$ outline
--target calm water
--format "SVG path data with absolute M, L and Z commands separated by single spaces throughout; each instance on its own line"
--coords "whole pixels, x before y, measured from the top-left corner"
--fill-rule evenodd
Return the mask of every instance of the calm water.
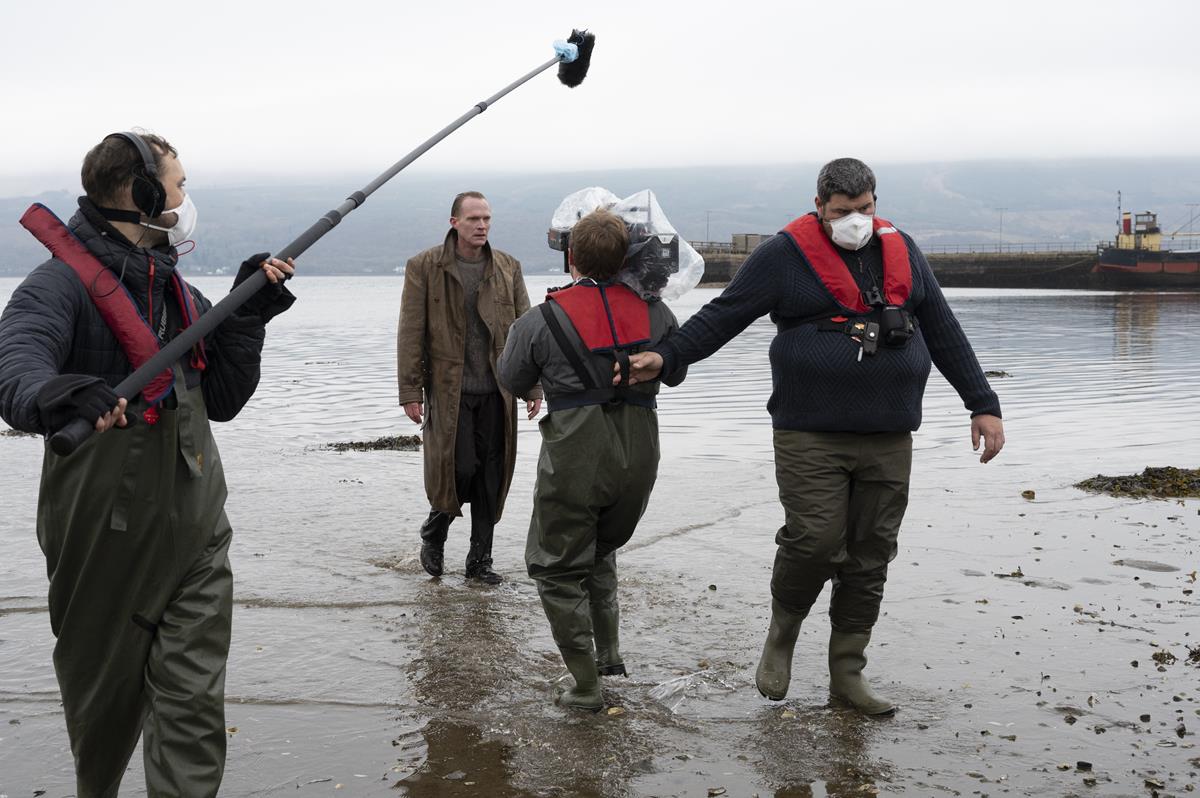
M 402 279 L 312 277 L 294 281 L 299 303 L 269 327 L 261 387 L 240 417 L 216 429 L 229 481 L 237 607 L 229 677 L 229 795 L 306 794 L 395 794 L 426 795 L 690 795 L 725 786 L 729 795 L 843 795 L 867 783 L 918 796 L 939 789 L 979 790 L 983 780 L 1020 794 L 1081 789 L 1080 774 L 1057 770 L 1058 762 L 1097 761 L 1099 795 L 1141 791 L 1146 773 L 1186 780 L 1193 737 L 1170 733 L 1184 709 L 1188 732 L 1197 728 L 1195 666 L 1152 673 L 1148 646 L 1196 644 L 1195 612 L 1185 575 L 1197 567 L 1197 503 L 1125 502 L 1082 494 L 1070 484 L 1097 473 L 1131 473 L 1149 465 L 1199 465 L 1200 295 L 948 290 L 948 295 L 985 368 L 1010 374 L 992 381 L 1004 406 L 1008 446 L 994 463 L 981 467 L 970 451 L 968 417 L 955 393 L 936 373 L 930 381 L 915 459 L 912 501 L 877 637 L 880 680 L 899 693 L 907 709 L 890 725 L 862 724 L 823 706 L 822 618 L 805 625 L 793 702 L 768 706 L 749 686 L 769 603 L 767 589 L 778 510 L 770 445 L 768 347 L 774 328 L 762 319 L 660 398 L 663 462 L 652 505 L 621 563 L 626 646 L 634 677 L 614 686 L 609 701 L 628 710 L 623 715 L 581 719 L 550 707 L 551 685 L 564 675 L 521 560 L 538 442 L 536 424 L 522 422 L 517 475 L 497 536 L 496 561 L 509 580 L 499 590 L 476 590 L 455 577 L 429 581 L 416 565 L 416 528 L 426 512 L 419 453 L 333 453 L 321 444 L 415 431 L 396 405 L 394 346 Z M 1 437 L 0 476 L 0 795 L 71 794 L 70 762 L 51 664 L 44 563 L 32 532 L 41 446 L 37 439 Z M 1136 694 L 1165 698 L 1137 737 Z M 695 290 L 673 306 L 681 320 L 718 292 Z M 1120 557 L 1165 563 L 1177 571 L 1132 575 Z M 467 530 L 453 526 L 446 561 L 461 568 Z M 196 284 L 214 299 L 227 291 L 228 279 L 200 278 Z M 122 794 L 143 794 L 136 758 Z M 991 576 L 1019 569 L 1033 578 L 1020 585 Z M 559 277 L 528 277 L 534 298 Z M 1091 718 L 1064 725 L 1064 704 Z M 1105 636 L 1083 623 L 1117 622 Z M 3 279 L 0 304 L 18 281 Z

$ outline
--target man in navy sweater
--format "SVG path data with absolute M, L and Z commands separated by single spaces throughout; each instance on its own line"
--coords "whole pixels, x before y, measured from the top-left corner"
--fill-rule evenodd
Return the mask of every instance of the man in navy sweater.
M 830 694 L 869 715 L 893 714 L 896 705 L 873 690 L 863 676 L 866 648 L 879 613 L 888 564 L 895 557 L 899 529 L 907 504 L 913 433 L 920 425 L 922 398 L 932 362 L 958 392 L 971 414 L 972 443 L 986 464 L 1005 444 L 999 403 L 925 259 L 911 238 L 875 215 L 875 174 L 858 159 L 840 158 L 825 165 L 817 178 L 816 212 L 797 219 L 754 251 L 722 294 L 701 309 L 667 340 L 632 358 L 631 384 L 668 374 L 709 356 L 768 312 L 779 330 L 769 349 L 774 389 L 767 407 L 772 416 L 777 480 L 786 521 L 775 536 L 778 545 L 772 579 L 772 619 L 756 674 L 757 687 L 768 699 L 783 700 L 790 682 L 792 655 L 800 626 L 827 581 L 831 583 Z

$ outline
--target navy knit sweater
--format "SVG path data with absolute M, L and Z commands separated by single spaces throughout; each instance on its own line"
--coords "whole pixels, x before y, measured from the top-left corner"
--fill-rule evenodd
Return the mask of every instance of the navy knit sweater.
M 859 344 L 843 333 L 818 330 L 815 324 L 782 325 L 769 350 L 774 390 L 767 405 L 775 429 L 872 433 L 916 430 L 920 426 L 922 398 L 932 361 L 960 395 L 970 413 L 1000 415 L 1000 405 L 924 257 L 911 238 L 905 235 L 913 277 L 912 293 L 907 306 L 919 320 L 917 333 L 902 349 L 879 347 L 876 354 L 858 360 Z M 790 236 L 782 232 L 760 245 L 747 259 L 723 293 L 699 310 L 672 336 L 652 349 L 664 358 L 663 374 L 706 358 L 744 330 L 753 321 L 768 313 L 776 322 L 838 314 L 838 308 Z

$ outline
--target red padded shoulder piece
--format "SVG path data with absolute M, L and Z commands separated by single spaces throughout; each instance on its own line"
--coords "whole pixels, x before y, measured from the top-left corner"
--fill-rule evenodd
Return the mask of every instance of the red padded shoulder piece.
M 603 352 L 650 342 L 650 325 L 649 306 L 635 292 L 623 285 L 602 285 L 580 284 L 575 286 L 548 294 L 547 300 L 555 301 L 565 312 L 590 352 Z
M 857 313 L 866 313 L 870 310 L 863 301 L 858 285 L 823 229 L 820 221 L 814 214 L 807 214 L 787 224 L 784 230 L 794 241 L 820 281 L 836 302 L 846 310 Z M 884 273 L 884 294 L 887 304 L 901 306 L 909 299 L 912 289 L 912 276 L 908 250 L 904 238 L 891 223 L 879 217 L 873 217 L 874 232 L 880 239 L 883 249 Z
M 159 341 L 149 325 L 141 315 L 127 289 L 46 206 L 36 202 L 21 216 L 20 223 L 59 260 L 67 264 L 77 275 L 134 369 L 138 368 L 159 351 Z M 162 400 L 173 389 L 173 371 L 168 368 L 155 376 L 141 392 L 151 406 Z M 198 315 L 191 293 L 177 271 L 173 276 L 176 296 L 185 316 L 185 326 L 194 321 Z M 202 345 L 194 355 L 193 365 L 201 370 L 205 366 Z

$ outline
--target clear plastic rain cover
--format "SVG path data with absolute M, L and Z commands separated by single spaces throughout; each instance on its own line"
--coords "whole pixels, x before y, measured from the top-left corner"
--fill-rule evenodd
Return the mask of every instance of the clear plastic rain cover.
M 626 264 L 617 278 L 645 299 L 657 298 L 675 300 L 700 283 L 704 268 L 703 258 L 678 234 L 667 218 L 652 191 L 643 190 L 623 199 L 602 187 L 589 187 L 571 194 L 562 201 L 552 217 L 551 228 L 556 231 L 569 231 L 580 218 L 599 208 L 610 210 L 625 221 L 630 233 L 630 245 Z

